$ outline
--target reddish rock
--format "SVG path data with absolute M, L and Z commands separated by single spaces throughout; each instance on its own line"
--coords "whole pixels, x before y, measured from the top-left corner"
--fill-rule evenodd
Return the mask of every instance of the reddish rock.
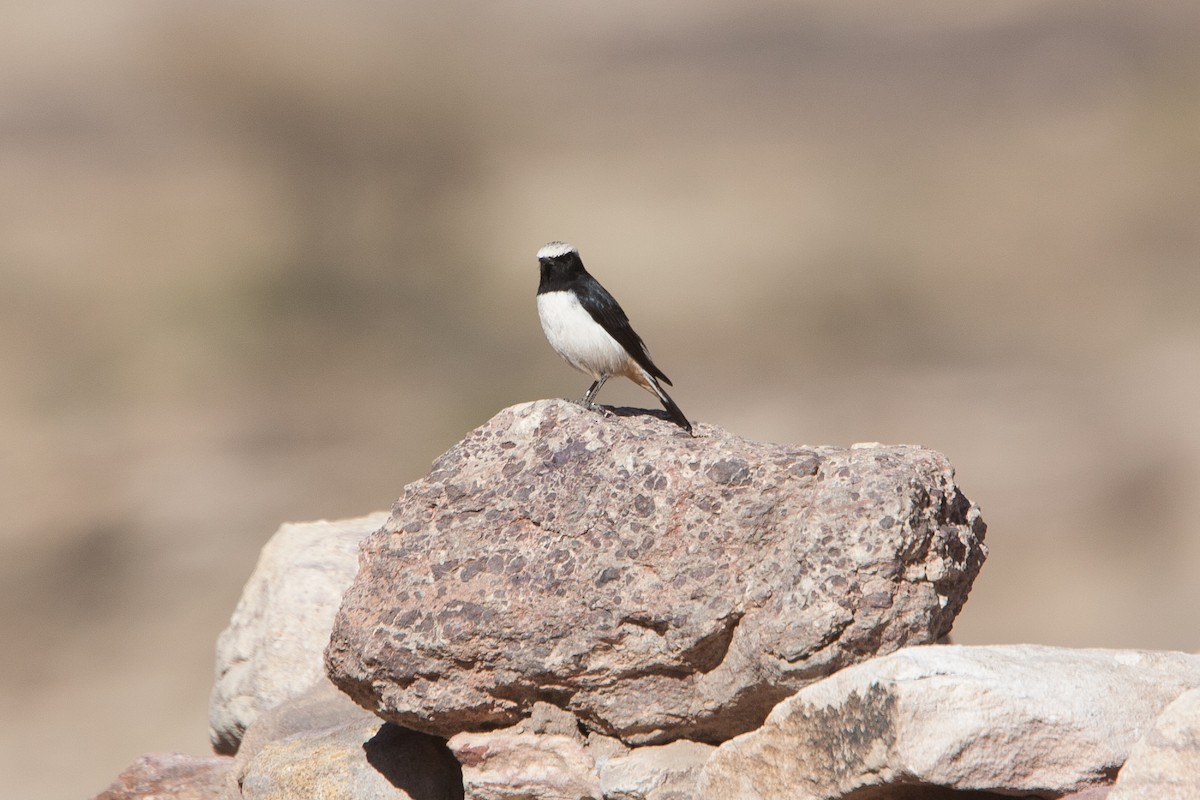
M 539 700 L 569 709 L 589 728 L 633 744 L 663 743 L 680 737 L 716 743 L 758 726 L 776 702 L 837 669 L 902 646 L 935 641 L 948 632 L 986 555 L 980 513 L 958 490 L 945 457 L 913 446 L 802 447 L 746 441 L 710 425 L 698 425 L 695 439 L 657 417 L 620 410 L 610 418 L 562 401 L 538 401 L 505 410 L 438 459 L 428 477 L 407 487 L 384 528 L 364 541 L 360 568 L 336 618 L 326 660 L 331 680 L 362 705 L 405 727 L 443 736 L 513 725 Z
M 601 800 L 600 781 L 595 761 L 580 738 L 566 735 L 527 733 L 511 730 L 486 733 L 461 733 L 450 739 L 448 745 L 462 767 L 465 800 L 515 800 L 522 797 L 531 800 Z
M 96 796 L 93 800 L 151 800 L 168 797 L 174 800 L 216 800 L 233 765 L 233 759 L 226 756 L 199 757 L 176 753 L 150 753 L 140 757 L 117 777 L 107 789 Z

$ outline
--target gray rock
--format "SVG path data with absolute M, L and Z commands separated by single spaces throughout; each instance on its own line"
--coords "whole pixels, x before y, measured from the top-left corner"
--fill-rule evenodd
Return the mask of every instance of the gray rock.
M 237 752 L 243 733 L 260 712 L 301 693 L 324 676 L 322 656 L 341 597 L 358 570 L 358 544 L 386 520 L 386 513 L 380 512 L 360 519 L 284 524 L 263 548 L 257 565 L 247 583 L 227 629 L 217 639 L 216 676 L 209 707 L 210 739 L 216 752 L 226 754 Z
M 513 732 L 563 735 L 583 739 L 577 718 L 569 712 L 551 704 L 540 702 L 533 704 L 530 716 L 522 720 L 513 728 Z
M 322 678 L 305 692 L 262 712 L 246 730 L 236 756 L 232 777 L 239 787 L 253 759 L 268 745 L 291 737 L 312 735 L 317 733 L 350 726 L 380 726 L 381 720 L 349 699 L 326 679 Z M 239 788 L 231 797 L 240 795 Z
M 881 787 L 903 791 L 903 786 L 1055 797 L 1088 790 L 1100 797 L 1141 735 L 1166 705 L 1187 690 L 1200 685 L 1200 657 L 1180 653 L 1073 649 L 1022 645 L 981 647 L 945 646 L 914 647 L 846 669 L 806 688 L 777 706 L 760 729 L 720 745 L 702 772 L 697 796 L 706 800 L 767 800 L 771 798 L 839 798 Z
M 226 779 L 233 767 L 233 759 L 225 756 L 199 757 L 176 753 L 150 753 L 140 757 L 117 777 L 107 789 L 96 796 L 93 800 L 151 800 L 168 797 L 178 800 L 216 800 Z
M 678 740 L 666 745 L 635 748 L 625 755 L 612 758 L 600 766 L 601 789 L 605 800 L 693 800 L 700 772 L 715 748 L 710 745 L 684 740 Z
M 934 641 L 948 632 L 986 555 L 980 513 L 956 488 L 951 467 L 940 454 L 912 446 L 805 447 L 748 442 L 710 425 L 698 425 L 695 439 L 657 417 L 620 409 L 609 418 L 563 401 L 539 401 L 506 409 L 438 459 L 428 477 L 407 487 L 386 525 L 363 543 L 362 570 L 345 596 L 326 655 L 330 678 L 357 702 L 404 726 L 444 736 L 513 725 L 539 700 L 569 709 L 590 729 L 642 745 L 682 738 L 718 742 L 758 726 L 775 703 L 812 681 L 850 664 L 906 645 Z
M 298 798 L 344 798 L 348 800 L 460 800 L 463 796 L 461 771 L 441 740 L 372 718 L 358 718 L 337 726 L 301 732 L 265 743 L 248 762 L 241 777 L 241 800 L 294 800 Z
M 1200 689 L 1192 689 L 1182 694 L 1163 710 L 1144 737 L 1134 745 L 1109 796 L 1109 800 L 1194 800 L 1200 796 Z

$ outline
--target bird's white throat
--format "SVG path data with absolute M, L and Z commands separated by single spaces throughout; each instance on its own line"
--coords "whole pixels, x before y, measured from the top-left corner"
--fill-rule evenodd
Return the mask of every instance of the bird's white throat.
M 544 333 L 552 348 L 573 367 L 594 377 L 602 375 L 621 375 L 627 372 L 630 359 L 622 346 L 583 308 L 575 294 L 571 291 L 544 292 L 537 296 L 538 313 Z

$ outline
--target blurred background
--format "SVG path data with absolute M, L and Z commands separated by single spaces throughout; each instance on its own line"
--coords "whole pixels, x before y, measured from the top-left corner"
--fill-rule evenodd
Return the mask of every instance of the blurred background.
M 690 416 L 754 439 L 806 444 L 917 443 L 946 452 L 989 524 L 990 558 L 954 631 L 956 641 L 1198 650 L 1200 584 L 1200 4 L 1030 0 L 927 2 L 406 3 L 353 0 L 323 7 L 285 2 L 12 0 L 0 7 L 0 498 L 7 521 L 0 530 L 2 783 L 13 798 L 90 797 L 143 751 L 205 752 L 214 645 L 263 544 L 282 521 L 351 517 L 384 508 L 443 451 L 504 406 L 541 397 L 581 395 L 588 381 L 552 354 L 535 317 L 536 250 L 549 239 L 568 239 L 628 311 Z M 603 402 L 656 406 L 648 395 L 622 381 L 605 387 Z

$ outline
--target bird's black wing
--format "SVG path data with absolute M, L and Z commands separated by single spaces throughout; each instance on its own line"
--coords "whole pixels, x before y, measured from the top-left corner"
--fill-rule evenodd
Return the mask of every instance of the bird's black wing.
M 631 326 L 627 316 L 615 298 L 597 281 L 590 274 L 575 284 L 576 291 L 582 306 L 596 322 L 600 325 L 625 349 L 634 360 L 649 373 L 668 385 L 672 385 L 671 381 L 651 360 L 644 343 Z

